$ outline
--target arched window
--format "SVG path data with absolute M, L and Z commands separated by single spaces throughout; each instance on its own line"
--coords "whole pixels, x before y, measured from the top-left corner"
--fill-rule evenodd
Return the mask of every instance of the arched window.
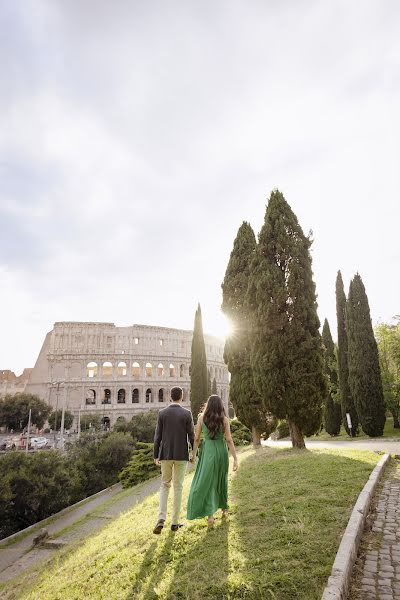
M 89 362 L 87 365 L 86 370 L 86 374 L 88 378 L 92 378 L 97 377 L 98 371 L 98 366 L 96 362 Z
M 113 369 L 112 364 L 112 363 L 107 361 L 103 363 L 103 367 L 102 369 L 103 373 L 103 377 L 107 378 L 111 378 Z
M 180 375 L 179 375 L 182 379 L 184 376 L 184 372 L 185 368 L 184 364 L 181 364 L 180 367 Z
M 152 397 L 152 391 L 149 387 L 146 391 L 146 403 L 150 403 L 153 402 Z
M 102 404 L 111 404 L 111 390 L 107 388 L 105 390 L 104 388 L 104 393 L 102 401 Z
M 121 362 L 118 363 L 117 370 L 117 376 L 119 377 L 123 377 L 127 375 L 127 367 L 126 363 L 121 361 Z
M 159 389 L 158 394 L 158 400 L 159 402 L 163 402 L 164 400 L 164 391 L 161 387 L 161 389 Z
M 175 377 L 175 368 L 173 364 L 171 363 L 169 366 L 169 376 L 171 377 Z
M 139 378 L 140 376 L 140 366 L 138 362 L 134 362 L 132 365 L 132 376 L 135 378 Z
M 136 388 L 132 390 L 132 403 L 139 403 L 139 389 Z
M 117 399 L 117 403 L 125 403 L 126 397 L 126 393 L 125 389 L 119 389 L 118 392 Z
M 164 367 L 162 363 L 159 363 L 157 369 L 158 378 L 159 377 L 163 377 L 164 375 Z
M 88 389 L 86 395 L 86 405 L 92 405 L 96 403 L 96 391 L 93 389 Z
M 146 363 L 146 368 L 145 366 L 146 373 L 146 377 L 152 377 L 152 364 L 150 363 Z

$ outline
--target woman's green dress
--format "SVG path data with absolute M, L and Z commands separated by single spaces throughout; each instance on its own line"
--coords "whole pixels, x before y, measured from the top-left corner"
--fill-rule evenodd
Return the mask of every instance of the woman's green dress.
M 187 508 L 187 517 L 189 520 L 213 515 L 219 508 L 224 509 L 228 509 L 227 497 L 228 495 L 228 469 L 229 465 L 228 450 L 226 442 L 224 438 L 224 429 L 217 434 L 215 439 L 210 438 L 208 429 L 203 422 L 202 426 L 203 440 L 195 473 L 190 490 Z

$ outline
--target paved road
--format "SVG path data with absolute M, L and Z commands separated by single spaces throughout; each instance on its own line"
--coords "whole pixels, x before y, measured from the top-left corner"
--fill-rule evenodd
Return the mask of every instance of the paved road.
M 351 448 L 361 450 L 383 451 L 392 454 L 400 454 L 400 438 L 384 438 L 382 439 L 360 440 L 336 440 L 330 441 L 306 440 L 306 448 Z M 262 443 L 271 447 L 291 447 L 291 443 L 290 440 L 286 440 L 272 441 L 269 440 Z

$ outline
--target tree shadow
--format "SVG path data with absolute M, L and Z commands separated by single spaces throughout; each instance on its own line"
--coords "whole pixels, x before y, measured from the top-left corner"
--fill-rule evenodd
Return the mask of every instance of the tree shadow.
M 161 595 L 169 600 L 212 600 L 227 598 L 227 582 L 229 575 L 229 560 L 228 543 L 230 524 L 230 517 L 224 518 L 218 517 L 214 526 L 210 527 L 204 521 L 198 522 L 192 522 L 188 527 L 185 538 L 180 541 L 185 550 L 174 563 L 173 571 L 168 580 L 168 585 L 160 589 Z M 152 600 L 156 597 L 149 596 L 146 600 Z

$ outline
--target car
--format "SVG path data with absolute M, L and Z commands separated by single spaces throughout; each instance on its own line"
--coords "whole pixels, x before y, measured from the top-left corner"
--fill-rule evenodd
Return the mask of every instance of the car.
M 30 439 L 30 444 L 32 448 L 37 449 L 44 448 L 48 445 L 49 441 L 47 438 L 43 437 L 34 437 Z

